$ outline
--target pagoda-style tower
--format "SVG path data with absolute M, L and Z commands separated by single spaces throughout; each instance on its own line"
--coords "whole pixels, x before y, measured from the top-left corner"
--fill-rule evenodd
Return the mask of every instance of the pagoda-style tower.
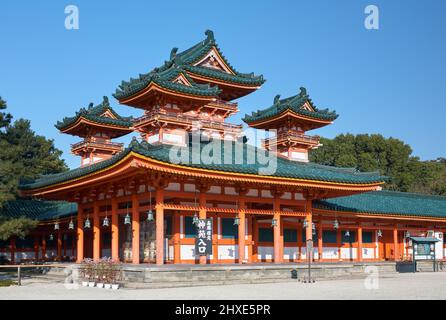
M 169 60 L 159 67 L 146 74 L 140 74 L 138 78 L 122 83 L 113 96 L 118 99 L 119 103 L 139 108 L 144 110 L 144 115 L 134 120 L 133 125 L 135 130 L 140 132 L 144 139 L 151 143 L 165 143 L 185 145 L 187 133 L 198 127 L 205 136 L 236 140 L 241 134 L 242 126 L 226 123 L 225 119 L 239 111 L 237 104 L 231 101 L 255 91 L 264 83 L 263 77 L 252 74 L 245 74 L 237 72 L 227 61 L 217 45 L 212 31 L 207 30 L 205 39 L 187 50 L 179 53 L 177 48 L 172 49 Z
M 319 136 L 312 136 L 306 135 L 307 131 L 322 127 L 332 123 L 338 116 L 335 111 L 329 111 L 328 109 L 320 110 L 313 104 L 307 93 L 306 89 L 302 87 L 299 94 L 282 100 L 278 94 L 274 99 L 274 104 L 270 107 L 245 116 L 243 120 L 251 127 L 267 130 L 277 129 L 277 135 L 263 140 L 263 147 L 268 150 L 276 150 L 278 154 L 291 160 L 308 162 L 308 151 L 320 147 Z
M 110 105 L 107 97 L 104 97 L 102 103 L 96 106 L 91 103 L 87 109 L 83 108 L 73 117 L 65 118 L 57 123 L 56 126 L 61 132 L 77 136 L 84 138 L 84 140 L 71 146 L 72 153 L 81 157 L 81 166 L 89 165 L 109 158 L 113 155 L 123 150 L 123 144 L 110 141 L 114 138 L 120 137 L 132 132 L 132 117 L 122 117 L 113 110 Z

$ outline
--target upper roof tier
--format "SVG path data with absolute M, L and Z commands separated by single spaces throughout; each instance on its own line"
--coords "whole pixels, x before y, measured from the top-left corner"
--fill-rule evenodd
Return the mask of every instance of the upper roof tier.
M 58 121 L 55 127 L 62 132 L 82 137 L 86 137 L 96 132 L 104 132 L 108 134 L 110 138 L 120 137 L 128 133 L 132 132 L 132 117 L 122 117 L 113 110 L 109 103 L 108 97 L 104 96 L 101 104 L 94 106 L 91 102 L 88 108 L 82 108 L 76 113 L 74 117 L 65 117 L 62 121 Z
M 171 50 L 170 59 L 161 66 L 145 74 L 140 74 L 138 78 L 122 82 L 114 95 L 121 103 L 131 105 L 140 106 L 142 98 L 149 92 L 157 91 L 161 93 L 180 96 L 185 95 L 189 98 L 212 97 L 229 101 L 245 95 L 259 88 L 265 81 L 262 75 L 257 76 L 252 73 L 247 74 L 236 71 L 228 62 L 217 45 L 212 31 L 208 30 L 205 33 L 207 37 L 192 47 L 179 53 L 177 47 Z M 184 78 L 177 79 L 180 72 Z M 210 86 L 202 86 L 197 83 L 212 85 Z
M 299 94 L 284 99 L 280 99 L 280 95 L 277 95 L 274 99 L 274 104 L 268 108 L 254 112 L 250 115 L 246 115 L 243 119 L 249 126 L 261 129 L 270 129 L 277 128 L 277 124 L 286 120 L 292 118 L 306 126 L 305 131 L 321 127 L 332 123 L 338 116 L 335 111 L 330 111 L 327 109 L 318 109 L 313 103 L 304 87 L 301 87 Z

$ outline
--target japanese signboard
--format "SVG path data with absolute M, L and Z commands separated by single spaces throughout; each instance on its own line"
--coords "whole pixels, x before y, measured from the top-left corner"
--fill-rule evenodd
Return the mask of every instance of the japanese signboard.
M 212 223 L 212 219 L 199 219 L 197 226 L 197 233 L 195 243 L 195 253 L 200 256 L 207 255 L 212 255 L 212 233 L 213 228 Z

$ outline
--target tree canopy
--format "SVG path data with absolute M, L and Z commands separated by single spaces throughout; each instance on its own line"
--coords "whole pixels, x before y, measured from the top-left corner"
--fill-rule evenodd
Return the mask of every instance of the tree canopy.
M 23 237 L 28 231 L 36 226 L 37 222 L 27 218 L 22 217 L 15 219 L 6 218 L 2 213 L 5 204 L 18 196 L 18 186 L 21 179 L 34 179 L 43 174 L 50 174 L 62 172 L 68 169 L 64 161 L 60 157 L 62 152 L 55 147 L 53 141 L 36 134 L 31 128 L 30 120 L 20 119 L 12 123 L 12 116 L 4 111 L 7 107 L 5 101 L 0 98 L 0 239 L 6 239 L 13 235 Z
M 378 171 L 382 174 L 388 176 L 391 180 L 383 187 L 391 190 L 407 192 L 414 192 L 428 194 L 446 195 L 446 158 L 441 158 L 430 161 L 422 161 L 417 157 L 413 156 L 411 147 L 399 139 L 391 138 L 386 138 L 379 134 L 360 134 L 356 135 L 350 134 L 341 134 L 332 139 L 321 138 L 321 142 L 323 146 L 310 152 L 310 161 L 321 164 L 342 167 L 353 167 L 360 171 Z

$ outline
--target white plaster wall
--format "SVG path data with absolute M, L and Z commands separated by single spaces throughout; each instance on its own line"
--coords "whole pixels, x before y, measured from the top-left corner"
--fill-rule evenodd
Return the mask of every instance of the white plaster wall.
M 195 246 L 193 245 L 181 245 L 180 248 L 180 258 L 183 260 L 191 260 L 195 259 Z
M 298 247 L 284 247 L 283 250 L 283 258 L 286 259 L 291 259 L 295 260 L 298 259 Z
M 341 248 L 341 258 L 344 259 L 356 259 L 357 257 L 357 248 Z
M 238 245 L 219 245 L 218 248 L 218 259 L 221 260 L 234 259 L 238 259 Z
M 274 255 L 274 248 L 272 247 L 263 246 L 259 246 L 258 249 L 258 258 L 259 260 L 264 259 L 273 259 Z
M 362 248 L 362 258 L 365 259 L 374 259 L 375 257 L 375 248 Z
M 325 259 L 339 259 L 338 248 L 336 247 L 323 247 L 322 258 Z

